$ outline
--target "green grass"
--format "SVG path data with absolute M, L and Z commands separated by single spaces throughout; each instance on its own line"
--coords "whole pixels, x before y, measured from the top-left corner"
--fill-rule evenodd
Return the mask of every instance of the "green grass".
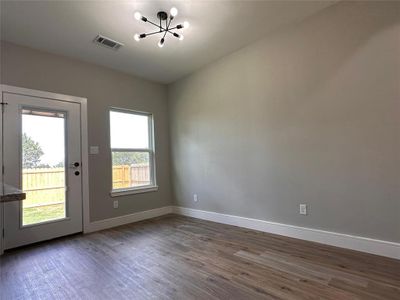
M 51 205 L 39 207 L 25 208 L 23 210 L 23 225 L 28 225 L 47 221 L 57 219 L 64 218 L 65 216 L 65 205 L 63 204 L 57 204 L 55 205 Z
M 65 217 L 65 207 L 64 203 L 56 204 L 53 203 L 65 202 L 65 189 L 51 189 L 47 190 L 31 191 L 26 193 L 26 200 L 23 201 L 23 225 L 27 225 L 44 222 Z M 34 207 L 37 205 L 44 205 L 39 207 Z

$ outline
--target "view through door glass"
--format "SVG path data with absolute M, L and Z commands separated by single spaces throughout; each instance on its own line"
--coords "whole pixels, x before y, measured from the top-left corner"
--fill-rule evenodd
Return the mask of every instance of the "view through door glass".
M 65 150 L 65 113 L 61 112 L 40 110 L 25 108 L 22 111 L 22 187 L 26 195 L 26 200 L 22 202 L 22 224 L 23 226 L 36 224 L 54 220 L 66 218 L 66 180 L 65 159 L 66 155 Z

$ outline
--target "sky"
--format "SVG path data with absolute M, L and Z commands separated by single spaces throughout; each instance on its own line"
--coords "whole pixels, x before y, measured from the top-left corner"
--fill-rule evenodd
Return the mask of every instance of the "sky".
M 25 133 L 35 141 L 38 142 L 44 154 L 41 158 L 41 163 L 50 165 L 51 166 L 64 161 L 64 154 L 65 150 L 64 143 L 65 136 L 64 129 L 64 118 L 48 117 L 32 115 L 22 114 L 22 132 Z
M 110 111 L 111 148 L 148 148 L 148 116 L 142 115 L 138 115 L 113 111 Z

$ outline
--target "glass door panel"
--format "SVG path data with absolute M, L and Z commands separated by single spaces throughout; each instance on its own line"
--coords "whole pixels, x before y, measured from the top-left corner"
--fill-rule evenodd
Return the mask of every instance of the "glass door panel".
M 66 200 L 66 175 L 65 164 L 66 160 L 65 145 L 65 123 L 66 117 L 64 112 L 54 111 L 40 110 L 28 108 L 22 108 L 22 138 L 21 142 L 22 156 L 22 186 L 23 190 L 26 194 L 26 200 L 22 202 L 22 225 L 24 226 L 62 219 L 67 217 Z

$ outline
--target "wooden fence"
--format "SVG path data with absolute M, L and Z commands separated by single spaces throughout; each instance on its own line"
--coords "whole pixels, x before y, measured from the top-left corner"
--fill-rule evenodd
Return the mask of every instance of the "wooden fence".
M 112 175 L 113 187 L 114 189 L 130 187 L 146 185 L 150 183 L 150 173 L 149 164 L 137 164 L 133 165 L 125 165 L 113 166 L 113 171 Z
M 22 175 L 22 187 L 26 194 L 26 199 L 23 203 L 24 208 L 29 208 L 39 206 L 45 206 L 59 204 L 65 202 L 65 181 L 64 168 L 39 168 L 37 169 L 24 169 Z
M 65 184 L 64 168 L 40 168 L 36 169 L 23 169 L 23 179 L 22 181 L 23 185 L 23 190 L 26 191 L 45 189 L 64 188 Z
M 27 194 L 27 205 L 29 201 L 31 205 L 37 203 L 51 203 L 64 201 L 65 189 L 65 181 L 64 168 L 41 168 L 37 169 L 23 169 L 22 188 Z M 149 164 L 136 164 L 134 165 L 123 165 L 113 166 L 112 175 L 113 187 L 114 189 L 118 188 L 131 187 L 150 184 L 150 173 Z

